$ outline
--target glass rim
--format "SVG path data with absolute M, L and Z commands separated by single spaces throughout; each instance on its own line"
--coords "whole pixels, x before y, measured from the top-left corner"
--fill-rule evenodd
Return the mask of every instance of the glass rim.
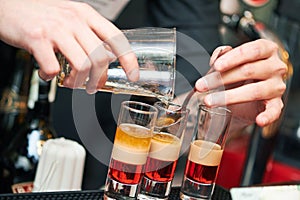
M 128 100 L 130 101 L 124 101 L 121 103 L 121 107 L 126 108 L 126 109 L 137 113 L 147 114 L 151 115 L 149 114 L 155 114 L 155 113 L 157 114 L 158 113 L 158 109 L 155 107 L 149 104 L 142 102 L 136 101 L 132 101 Z M 138 105 L 148 107 L 149 109 L 148 111 L 142 110 L 132 107 L 130 107 L 130 104 Z
M 151 26 L 147 27 L 141 27 L 135 28 L 121 29 L 121 32 L 126 35 L 127 34 L 135 33 L 139 33 L 141 35 L 145 35 L 149 36 L 149 33 L 151 33 L 151 35 L 162 35 L 162 34 L 166 35 L 171 36 L 170 39 L 175 42 L 176 38 L 176 31 L 177 31 L 176 27 L 164 28 L 166 27 L 156 27 Z
M 189 111 L 191 110 L 187 108 L 183 109 L 184 108 L 180 105 L 172 102 L 168 102 L 168 105 L 175 106 L 179 108 L 175 110 L 173 110 L 169 109 L 162 106 L 161 104 L 164 104 L 164 102 L 160 101 L 158 101 L 154 103 L 154 107 L 156 105 L 158 106 L 165 111 L 174 113 L 179 112 L 184 113 L 182 114 L 187 113 L 191 112 Z M 159 103 L 160 105 L 158 105 Z
M 226 107 L 224 106 L 209 107 L 203 104 L 200 104 L 199 107 L 199 109 L 201 109 L 208 112 L 218 115 L 222 116 L 220 115 L 227 116 L 225 115 L 232 116 L 232 111 Z

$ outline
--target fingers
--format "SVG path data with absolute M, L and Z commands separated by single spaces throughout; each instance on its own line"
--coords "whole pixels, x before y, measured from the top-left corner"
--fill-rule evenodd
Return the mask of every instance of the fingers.
M 105 49 L 104 44 L 94 33 L 94 32 L 90 30 L 91 29 L 84 24 L 83 25 L 83 29 L 82 27 L 81 31 L 77 31 L 75 36 L 77 41 L 82 47 L 88 56 L 89 61 L 91 62 L 91 66 L 89 70 L 88 76 L 88 80 L 86 84 L 86 89 L 87 93 L 92 94 L 96 92 L 98 87 L 102 87 L 105 83 L 107 75 L 108 74 L 106 74 L 110 58 L 109 53 L 110 52 Z M 101 78 L 105 76 L 105 79 Z
M 196 84 L 195 85 L 196 90 L 200 92 L 204 92 L 213 90 L 217 88 L 220 88 L 217 90 L 224 90 L 224 84 L 223 79 L 220 72 L 216 71 L 214 71 L 197 80 Z
M 89 75 L 89 79 L 87 83 L 86 88 L 87 93 L 92 94 L 96 92 L 97 90 L 97 88 L 102 88 L 104 85 L 106 81 L 108 65 L 109 65 L 108 61 L 109 59 L 107 55 L 106 56 L 106 51 L 104 47 L 105 46 L 100 45 L 97 49 L 93 51 L 93 53 L 89 55 L 89 59 L 92 61 L 93 65 L 93 66 L 90 71 Z
M 286 73 L 287 69 L 287 65 L 277 58 L 276 59 L 272 58 L 273 59 L 268 59 L 258 60 L 255 62 L 247 63 L 232 69 L 223 73 L 222 74 L 222 79 L 224 84 L 228 84 L 249 80 L 266 80 L 272 77 L 277 76 L 283 79 Z
M 105 43 L 109 44 L 113 52 L 118 58 L 122 67 L 127 75 L 128 79 L 131 81 L 137 81 L 139 78 L 139 69 L 137 60 L 136 56 L 131 48 L 131 47 L 127 39 L 123 33 L 121 33 L 105 41 Z
M 32 53 L 40 68 L 38 73 L 41 79 L 48 81 L 52 79 L 59 73 L 60 69 L 60 67 L 55 55 L 53 49 L 52 45 L 48 43 L 40 43 L 34 48 L 34 52 L 33 50 Z
M 230 46 L 219 46 L 221 47 L 217 47 L 214 51 L 210 59 L 210 61 L 209 65 L 212 66 L 213 66 L 218 57 L 226 53 L 231 50 L 232 50 L 232 47 Z
M 233 49 L 227 48 L 227 51 L 222 53 L 222 47 L 216 49 L 211 58 L 210 63 L 214 69 L 214 72 L 208 74 L 197 81 L 195 87 L 200 92 L 205 92 L 209 91 L 207 95 L 203 99 L 205 104 L 212 107 L 214 106 L 231 105 L 233 106 L 248 102 L 262 106 L 264 109 L 254 111 L 248 110 L 249 114 L 257 112 L 255 115 L 257 124 L 261 126 L 267 125 L 275 121 L 280 115 L 283 105 L 281 98 L 286 89 L 286 86 L 284 82 L 284 77 L 287 71 L 287 65 L 279 58 L 278 51 L 278 46 L 273 42 L 262 39 L 247 43 L 246 43 Z
M 70 74 L 71 78 L 67 80 L 71 83 L 75 81 L 75 86 L 83 85 L 87 79 L 86 88 L 87 93 L 94 94 L 97 90 L 97 88 L 103 87 L 106 81 L 108 64 L 112 57 L 111 52 L 118 58 L 127 75 L 129 80 L 134 81 L 138 80 L 139 78 L 137 59 L 131 49 L 129 42 L 122 32 L 111 23 L 100 15 L 88 5 L 84 4 L 76 4 L 75 8 L 82 19 L 86 19 L 85 24 L 83 24 L 79 20 L 75 31 L 73 29 L 77 41 L 86 54 L 86 60 L 83 64 L 83 66 L 76 66 L 70 58 L 72 70 Z M 86 15 L 88 12 L 88 18 Z M 79 25 L 82 25 L 81 29 Z
M 259 60 L 255 62 L 243 64 L 243 65 L 236 67 L 232 69 L 219 74 L 215 73 L 209 74 L 196 81 L 196 88 L 199 92 L 203 92 L 217 88 L 222 86 L 249 80 L 253 80 L 260 81 L 266 80 L 276 76 L 280 79 L 278 83 L 283 83 L 283 78 L 287 71 L 287 67 L 285 63 L 278 59 L 262 59 L 264 60 Z M 274 84 L 277 85 L 277 83 Z
M 105 43 L 109 45 L 112 50 L 113 53 L 117 56 L 119 60 L 121 65 L 126 73 L 129 80 L 133 81 L 137 81 L 139 78 L 139 68 L 136 56 L 132 50 L 128 40 L 127 39 L 123 33 L 107 20 L 103 20 L 103 18 L 96 13 L 95 13 L 94 17 L 89 18 L 88 24 L 89 22 L 89 24 L 98 36 L 102 38 Z M 100 27 L 100 25 L 99 21 L 102 21 L 103 23 Z
M 240 65 L 262 59 L 265 59 L 269 57 L 273 54 L 278 53 L 278 46 L 274 43 L 268 40 L 260 39 L 258 40 L 246 43 L 235 48 L 223 55 L 218 59 L 215 62 L 213 67 L 217 70 L 220 71 L 225 71 Z
M 264 81 L 248 83 L 244 85 L 223 91 L 218 92 L 209 94 L 203 99 L 205 103 L 210 106 L 229 105 L 246 102 L 265 100 L 281 97 L 285 90 L 286 86 L 283 81 L 279 78 L 275 78 Z
M 72 69 L 69 76 L 65 78 L 64 83 L 65 87 L 76 88 L 82 87 L 87 82 L 86 89 L 88 93 L 95 93 L 98 86 L 103 86 L 106 80 L 108 64 L 112 57 L 117 56 L 130 81 L 135 81 L 139 79 L 139 69 L 136 56 L 131 49 L 129 42 L 122 32 L 110 22 L 100 15 L 91 7 L 84 3 L 65 1 L 61 1 L 59 5 L 51 5 L 51 9 L 53 9 L 60 18 L 56 19 L 56 15 L 49 21 L 49 25 L 45 26 L 42 36 L 38 43 L 43 39 L 49 42 L 48 46 L 30 45 L 30 49 L 33 53 L 41 67 L 41 69 L 39 73 L 41 77 L 47 80 L 51 79 L 59 73 L 59 65 L 54 52 L 59 52 L 65 56 Z M 53 32 L 50 27 L 58 27 L 54 25 L 61 25 Z M 49 54 L 51 56 L 45 57 L 45 54 Z M 112 51 L 114 56 L 110 55 Z M 48 48 L 46 50 L 41 48 Z M 108 52 L 108 48 L 111 52 Z
M 232 47 L 228 46 L 219 46 L 221 47 L 217 47 L 212 54 L 209 65 L 212 66 L 212 68 L 208 71 L 206 76 L 203 77 L 196 82 L 195 87 L 199 92 L 204 92 L 210 90 L 211 90 L 220 86 L 224 86 L 223 78 L 221 76 L 220 72 L 218 72 L 214 71 L 214 68 L 213 68 L 215 62 L 218 58 L 232 49 Z
M 139 78 L 139 68 L 136 56 L 132 50 L 128 40 L 127 39 L 123 33 L 107 20 L 103 20 L 102 16 L 99 16 L 98 13 L 97 13 L 91 12 L 95 14 L 94 17 L 89 18 L 88 24 L 90 25 L 93 30 L 98 36 L 102 38 L 105 43 L 105 45 L 108 44 L 109 48 L 118 59 L 126 74 L 128 79 L 131 81 L 137 81 Z M 100 21 L 104 22 L 103 23 L 100 27 L 99 21 Z M 98 72 L 99 75 L 100 74 L 104 71 L 102 70 Z M 102 85 L 100 82 L 97 86 Z M 105 64 L 108 65 L 108 63 Z M 94 72 L 97 73 L 96 71 Z
M 256 123 L 260 126 L 262 127 L 270 124 L 274 122 L 280 117 L 282 109 L 284 105 L 281 99 L 282 98 L 274 98 L 276 99 L 272 99 L 265 102 L 265 111 L 261 112 L 256 118 Z
M 69 63 L 72 69 L 69 76 L 66 77 L 64 81 L 64 85 L 67 87 L 74 88 L 78 88 L 82 86 L 86 81 L 86 80 L 89 75 L 90 68 L 92 67 L 92 63 L 89 59 L 87 54 L 81 46 L 75 39 L 70 37 L 66 34 L 64 38 L 64 35 L 61 36 L 62 40 L 58 40 L 57 42 L 57 46 L 62 54 L 65 56 Z
M 274 53 L 276 48 L 269 47 L 269 52 L 265 52 L 265 50 L 260 50 L 266 55 L 270 57 L 265 58 L 265 56 L 250 58 L 254 60 L 252 61 L 235 63 L 231 63 L 233 66 L 228 67 L 221 70 L 215 70 L 220 72 L 221 76 L 217 79 L 213 76 L 205 76 L 200 79 L 196 82 L 196 89 L 201 92 L 207 91 L 208 89 L 212 89 L 215 87 L 219 87 L 223 85 L 227 86 L 230 84 L 240 83 L 245 81 L 252 80 L 261 81 L 270 79 L 277 76 L 283 79 L 287 71 L 287 67 L 285 63 L 281 61 L 277 53 L 278 52 Z M 232 50 L 227 50 L 227 52 L 222 54 L 218 59 L 217 57 L 215 64 L 211 64 L 215 65 L 226 56 L 228 58 L 231 60 L 235 60 L 235 53 L 231 53 L 235 51 L 238 47 Z M 259 44 L 269 43 L 264 40 L 258 40 Z M 213 61 L 216 58 L 213 58 L 217 53 L 213 53 L 212 58 Z M 216 52 L 220 52 L 217 47 Z M 282 80 L 278 83 L 282 83 Z M 226 66 L 226 63 L 223 65 Z M 268 47 L 264 47 L 265 49 Z

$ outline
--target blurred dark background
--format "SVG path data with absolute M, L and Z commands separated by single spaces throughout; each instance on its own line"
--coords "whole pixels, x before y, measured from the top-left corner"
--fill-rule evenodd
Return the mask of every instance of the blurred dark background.
M 290 7 L 288 1 L 281 1 L 280 9 L 276 9 L 275 15 L 295 23 L 286 28 L 287 24 L 280 21 L 273 21 L 267 22 L 271 28 L 275 31 L 284 42 L 290 53 L 290 57 L 294 67 L 294 74 L 291 85 L 283 121 L 280 127 L 280 131 L 273 154 L 275 159 L 286 164 L 300 169 L 300 107 L 299 103 L 300 101 L 299 56 L 300 44 L 299 40 L 300 36 L 299 25 L 299 14 L 291 16 L 292 12 L 288 12 Z M 58 135 L 77 141 L 82 143 L 76 129 L 72 113 L 72 90 L 58 87 L 55 101 L 52 106 L 52 113 L 53 123 Z M 120 104 L 116 103 L 126 99 L 133 98 L 125 95 L 117 95 L 99 92 L 94 97 L 96 102 L 95 107 L 96 113 L 100 124 L 106 136 L 112 141 L 114 136 L 116 125 L 115 119 L 112 112 L 112 108 L 119 110 Z M 147 7 L 146 0 L 131 0 L 130 2 L 114 23 L 121 29 L 126 29 L 149 26 L 147 16 L 148 12 Z M 92 155 L 87 150 L 86 164 L 83 182 L 83 189 L 97 189 L 103 185 L 106 177 L 107 169 L 106 165 L 100 162 Z M 11 64 L 14 51 L 14 48 L 0 42 L 0 63 L 1 67 L 0 80 L 0 86 L 3 88 L 8 82 L 9 76 L 12 72 Z M 215 36 L 211 36 L 213 39 L 204 37 L 208 43 L 204 45 L 208 52 L 222 42 L 215 38 Z M 191 85 L 195 81 L 195 77 L 200 77 L 200 74 L 193 74 L 194 77 L 191 78 Z M 183 59 L 181 62 L 180 66 L 188 65 Z M 111 149 L 107 149 L 107 154 L 110 155 Z M 179 68 L 184 74 L 184 68 Z M 85 92 L 79 94 L 85 96 Z M 295 5 L 300 5 L 296 1 Z M 178 13 L 180 16 L 182 13 Z M 276 19 L 274 16 L 272 19 Z

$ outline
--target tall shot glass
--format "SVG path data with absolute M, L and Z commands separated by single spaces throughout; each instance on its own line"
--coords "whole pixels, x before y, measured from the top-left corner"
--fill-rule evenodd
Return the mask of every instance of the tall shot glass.
M 217 177 L 219 166 L 222 156 L 226 138 L 231 119 L 231 111 L 224 107 L 209 108 L 203 105 L 200 105 L 198 115 L 197 123 L 195 130 L 195 137 L 190 146 L 189 154 L 187 160 L 180 194 L 180 198 L 183 200 L 211 199 L 214 190 L 216 177 Z
M 156 123 L 149 153 L 147 161 L 145 165 L 145 171 L 143 179 L 142 179 L 140 192 L 137 199 L 143 200 L 154 199 L 158 200 L 163 199 L 167 199 L 170 193 L 176 167 L 180 152 L 185 129 L 189 111 L 188 109 L 182 109 L 182 107 L 178 105 L 170 103 L 167 105 L 161 102 L 157 102 L 153 105 L 158 109 L 158 118 Z
M 144 165 L 146 162 L 153 134 L 154 125 L 157 118 L 157 109 L 153 106 L 144 103 L 132 101 L 124 101 L 121 105 L 121 109 L 119 114 L 118 121 L 110 163 L 105 186 L 104 199 L 121 199 L 128 200 L 137 199 L 138 187 L 142 177 Z

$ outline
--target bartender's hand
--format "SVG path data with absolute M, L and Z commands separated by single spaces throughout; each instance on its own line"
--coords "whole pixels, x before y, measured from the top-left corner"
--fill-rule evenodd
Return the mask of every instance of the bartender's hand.
M 75 88 L 81 86 L 89 76 L 87 86 L 87 92 L 92 93 L 96 92 L 96 87 L 105 83 L 106 79 L 106 72 L 110 58 L 110 56 L 106 53 L 108 49 L 119 59 L 129 79 L 133 81 L 138 80 L 138 64 L 135 55 L 131 52 L 129 43 L 126 38 L 118 28 L 99 14 L 87 4 L 65 0 L 0 0 L 0 39 L 9 44 L 16 47 L 25 49 L 34 56 L 40 67 L 39 76 L 45 80 L 49 80 L 55 77 L 58 73 L 60 69 L 55 53 L 60 52 L 67 58 L 72 68 L 70 76 L 64 80 L 64 85 L 68 87 Z M 102 46 L 104 41 L 110 46 Z
M 244 44 L 233 49 L 230 47 L 221 47 L 216 49 L 211 58 L 211 66 L 219 76 L 211 73 L 196 81 L 196 89 L 201 92 L 213 89 L 222 83 L 225 87 L 223 91 L 206 95 L 204 99 L 205 104 L 210 106 L 223 105 L 232 105 L 231 108 L 233 114 L 246 119 L 255 121 L 260 126 L 268 125 L 278 119 L 281 113 L 283 107 L 282 96 L 286 89 L 284 78 L 287 71 L 287 66 L 279 57 L 277 44 L 268 40 L 261 39 Z

